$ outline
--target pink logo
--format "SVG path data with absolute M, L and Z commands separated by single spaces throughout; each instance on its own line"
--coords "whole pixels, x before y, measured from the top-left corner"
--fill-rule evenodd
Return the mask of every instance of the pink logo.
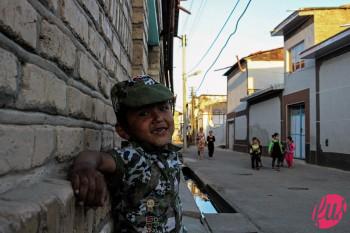
M 316 204 L 313 210 L 312 216 L 312 220 L 315 222 L 315 226 L 320 229 L 328 229 L 333 227 L 337 225 L 341 220 L 347 209 L 347 204 L 344 197 L 340 195 L 336 194 L 326 194 L 328 195 L 323 196 L 320 202 Z

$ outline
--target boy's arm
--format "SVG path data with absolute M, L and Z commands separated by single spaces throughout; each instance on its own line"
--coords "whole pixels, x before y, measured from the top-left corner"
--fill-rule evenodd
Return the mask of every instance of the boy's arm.
M 103 206 L 107 197 L 107 186 L 103 174 L 108 173 L 112 173 L 116 171 L 116 164 L 114 159 L 109 154 L 101 152 L 89 151 L 81 152 L 74 162 L 70 177 L 72 183 L 73 189 L 75 194 L 78 199 L 79 203 L 84 204 L 91 206 Z
M 273 144 L 272 140 L 269 144 L 268 149 L 268 153 L 271 154 Z

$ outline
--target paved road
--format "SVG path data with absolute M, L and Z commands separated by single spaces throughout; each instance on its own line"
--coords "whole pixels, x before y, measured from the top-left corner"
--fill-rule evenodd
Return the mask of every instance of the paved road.
M 259 230 L 264 233 L 312 233 L 316 232 L 329 233 L 350 233 L 350 172 L 307 164 L 302 161 L 296 161 L 296 167 L 291 169 L 283 168 L 279 172 L 271 169 L 271 159 L 267 157 L 262 159 L 265 167 L 258 171 L 250 169 L 250 158 L 248 154 L 221 149 L 216 148 L 214 160 L 197 160 L 196 155 L 195 148 L 191 147 L 184 155 L 184 163 L 188 166 L 201 178 L 203 182 L 211 186 L 239 212 L 252 221 Z M 325 194 L 339 194 L 346 198 L 348 206 L 348 211 L 343 217 L 339 224 L 327 230 L 320 230 L 316 228 L 312 219 L 312 212 L 314 207 Z

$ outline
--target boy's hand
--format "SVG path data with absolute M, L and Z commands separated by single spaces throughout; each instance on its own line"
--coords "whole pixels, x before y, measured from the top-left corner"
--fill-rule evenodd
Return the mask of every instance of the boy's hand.
M 70 178 L 74 192 L 79 202 L 79 204 L 84 205 L 91 206 L 95 207 L 104 205 L 107 198 L 107 186 L 104 177 L 102 173 L 91 166 L 84 164 L 86 165 L 78 165 L 73 168 Z

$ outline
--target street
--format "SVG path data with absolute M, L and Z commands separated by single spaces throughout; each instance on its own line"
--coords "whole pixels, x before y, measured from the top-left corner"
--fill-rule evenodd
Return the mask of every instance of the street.
M 214 160 L 209 160 L 207 156 L 207 151 L 205 152 L 206 158 L 203 160 L 196 160 L 196 147 L 190 147 L 183 156 L 185 165 L 192 169 L 199 178 L 206 184 L 212 187 L 217 192 L 239 212 L 252 222 L 259 231 L 265 233 L 302 233 L 325 232 L 333 233 L 337 232 L 342 233 L 349 232 L 350 222 L 350 217 L 349 212 L 345 214 L 339 224 L 331 228 L 324 230 L 319 230 L 312 220 L 312 214 L 314 206 L 319 202 L 324 195 L 331 194 L 338 194 L 344 197 L 349 204 L 350 196 L 350 172 L 307 164 L 303 161 L 297 160 L 293 169 L 281 168 L 281 171 L 276 171 L 271 169 L 271 158 L 267 157 L 263 157 L 263 168 L 258 171 L 250 169 L 250 156 L 247 154 L 223 149 L 215 148 Z M 232 233 L 237 226 L 227 226 L 227 230 L 231 227 Z M 224 224 L 229 225 L 230 221 Z

